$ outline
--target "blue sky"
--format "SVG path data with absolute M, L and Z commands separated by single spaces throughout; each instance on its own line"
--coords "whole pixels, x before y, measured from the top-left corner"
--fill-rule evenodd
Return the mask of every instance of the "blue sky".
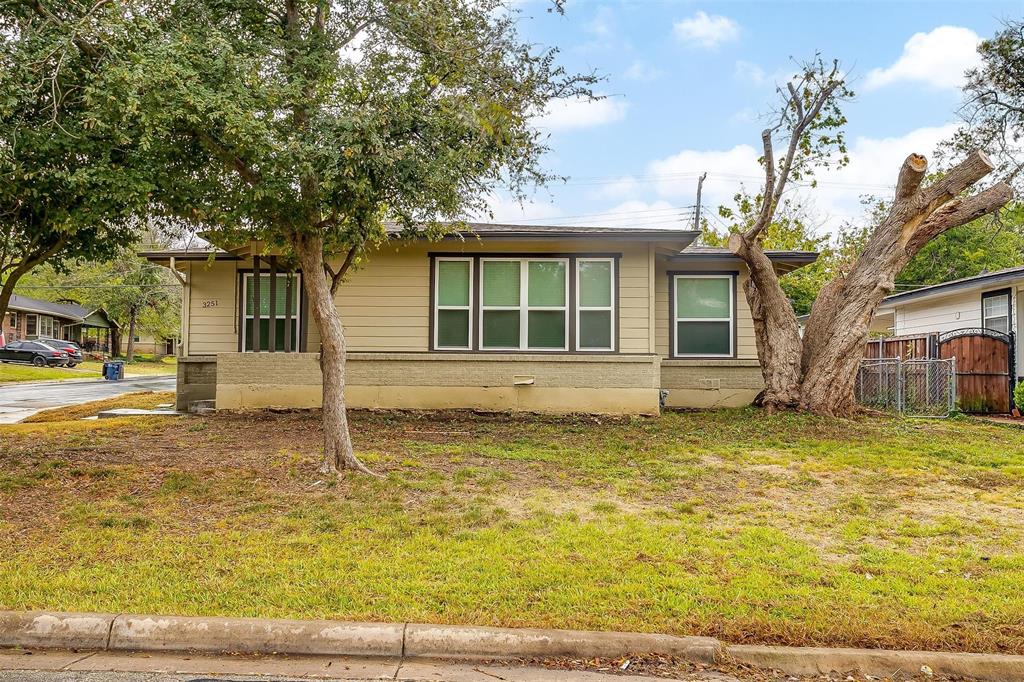
M 1024 16 L 1024 0 L 1013 2 L 676 2 L 665 0 L 568 0 L 565 16 L 547 12 L 548 0 L 520 1 L 522 34 L 530 40 L 561 49 L 561 63 L 571 69 L 598 72 L 608 77 L 596 89 L 609 97 L 596 103 L 566 102 L 553 108 L 537 125 L 550 134 L 547 168 L 570 178 L 567 184 L 555 183 L 521 207 L 500 194 L 492 199 L 494 219 L 515 222 L 666 226 L 679 219 L 679 207 L 693 205 L 697 174 L 708 171 L 704 206 L 725 202 L 745 182 L 749 190 L 757 190 L 759 130 L 774 100 L 774 85 L 792 71 L 792 56 L 802 60 L 819 51 L 827 58 L 838 58 L 851 72 L 856 99 L 846 105 L 851 167 L 824 175 L 820 188 L 808 192 L 819 229 L 829 232 L 860 212 L 858 197 L 865 193 L 886 194 L 904 157 L 912 151 L 930 155 L 936 143 L 953 132 L 962 72 L 976 61 L 976 41 L 997 31 L 1002 19 Z

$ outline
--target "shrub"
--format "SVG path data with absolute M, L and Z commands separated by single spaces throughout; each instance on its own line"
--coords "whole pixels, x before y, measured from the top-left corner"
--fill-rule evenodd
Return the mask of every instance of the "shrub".
M 1018 409 L 1024 412 L 1024 381 L 1017 383 L 1014 389 L 1014 402 Z

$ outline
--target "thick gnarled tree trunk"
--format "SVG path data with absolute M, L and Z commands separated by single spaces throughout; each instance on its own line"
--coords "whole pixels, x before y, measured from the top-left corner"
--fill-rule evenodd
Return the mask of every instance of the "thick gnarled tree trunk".
M 778 278 L 757 237 L 759 232 L 737 233 L 730 238 L 730 249 L 747 263 L 751 274 L 745 289 L 753 316 L 756 339 L 766 386 L 762 402 L 768 409 L 794 407 L 825 415 L 846 415 L 856 410 L 854 387 L 865 343 L 868 339 L 871 320 L 882 300 L 893 291 L 895 278 L 922 246 L 946 231 L 998 210 L 1012 198 L 1012 189 L 1003 181 L 970 197 L 963 194 L 995 168 L 986 155 L 976 151 L 933 184 L 922 189 L 921 185 L 928 167 L 925 157 L 912 153 L 902 165 L 890 213 L 873 232 L 863 252 L 847 273 L 824 286 L 811 311 L 802 340 L 799 336 L 796 317 L 779 284 Z M 767 149 L 768 164 L 772 157 Z
M 324 460 L 321 470 L 325 473 L 339 472 L 347 469 L 371 473 L 355 456 L 348 425 L 344 393 L 345 382 L 346 343 L 343 325 L 332 294 L 331 286 L 326 277 L 322 242 L 320 238 L 300 234 L 294 237 L 292 244 L 304 274 L 302 279 L 309 303 L 310 314 L 317 325 L 321 335 L 320 364 L 322 375 L 322 420 L 324 439 Z

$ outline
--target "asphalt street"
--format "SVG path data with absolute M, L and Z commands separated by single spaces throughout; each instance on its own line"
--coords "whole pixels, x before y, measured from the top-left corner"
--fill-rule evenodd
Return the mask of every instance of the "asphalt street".
M 177 378 L 173 375 L 143 377 L 129 378 L 119 381 L 91 380 L 37 383 L 13 383 L 0 386 L 0 423 L 15 423 L 41 410 L 104 399 L 127 393 L 146 391 L 174 391 Z

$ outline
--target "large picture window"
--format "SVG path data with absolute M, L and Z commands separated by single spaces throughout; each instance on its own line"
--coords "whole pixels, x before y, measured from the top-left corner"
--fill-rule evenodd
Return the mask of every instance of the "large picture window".
M 672 276 L 673 298 L 673 356 L 678 357 L 732 357 L 734 353 L 734 276 L 730 274 L 677 274 Z
M 516 257 L 488 256 L 436 256 L 433 260 L 433 348 L 439 350 L 521 351 L 615 351 L 616 259 L 608 257 L 538 256 Z
M 285 338 L 286 330 L 290 333 L 289 346 L 291 350 L 298 350 L 299 306 L 301 286 L 299 275 L 291 275 L 291 295 L 289 307 L 288 285 L 289 273 L 276 274 L 274 297 L 275 330 L 274 351 L 281 351 L 285 350 Z M 260 275 L 259 290 L 259 351 L 270 351 L 271 275 L 265 273 Z M 243 298 L 244 302 L 243 349 L 247 351 L 253 351 L 253 326 L 257 311 L 252 273 L 246 273 L 243 280 Z M 285 319 L 290 316 L 290 321 Z
M 1001 290 L 994 292 L 988 292 L 982 295 L 982 327 L 1004 333 L 1008 333 L 1010 328 L 1010 290 Z
M 568 350 L 567 321 L 568 279 L 568 259 L 481 259 L 481 348 L 485 350 Z

